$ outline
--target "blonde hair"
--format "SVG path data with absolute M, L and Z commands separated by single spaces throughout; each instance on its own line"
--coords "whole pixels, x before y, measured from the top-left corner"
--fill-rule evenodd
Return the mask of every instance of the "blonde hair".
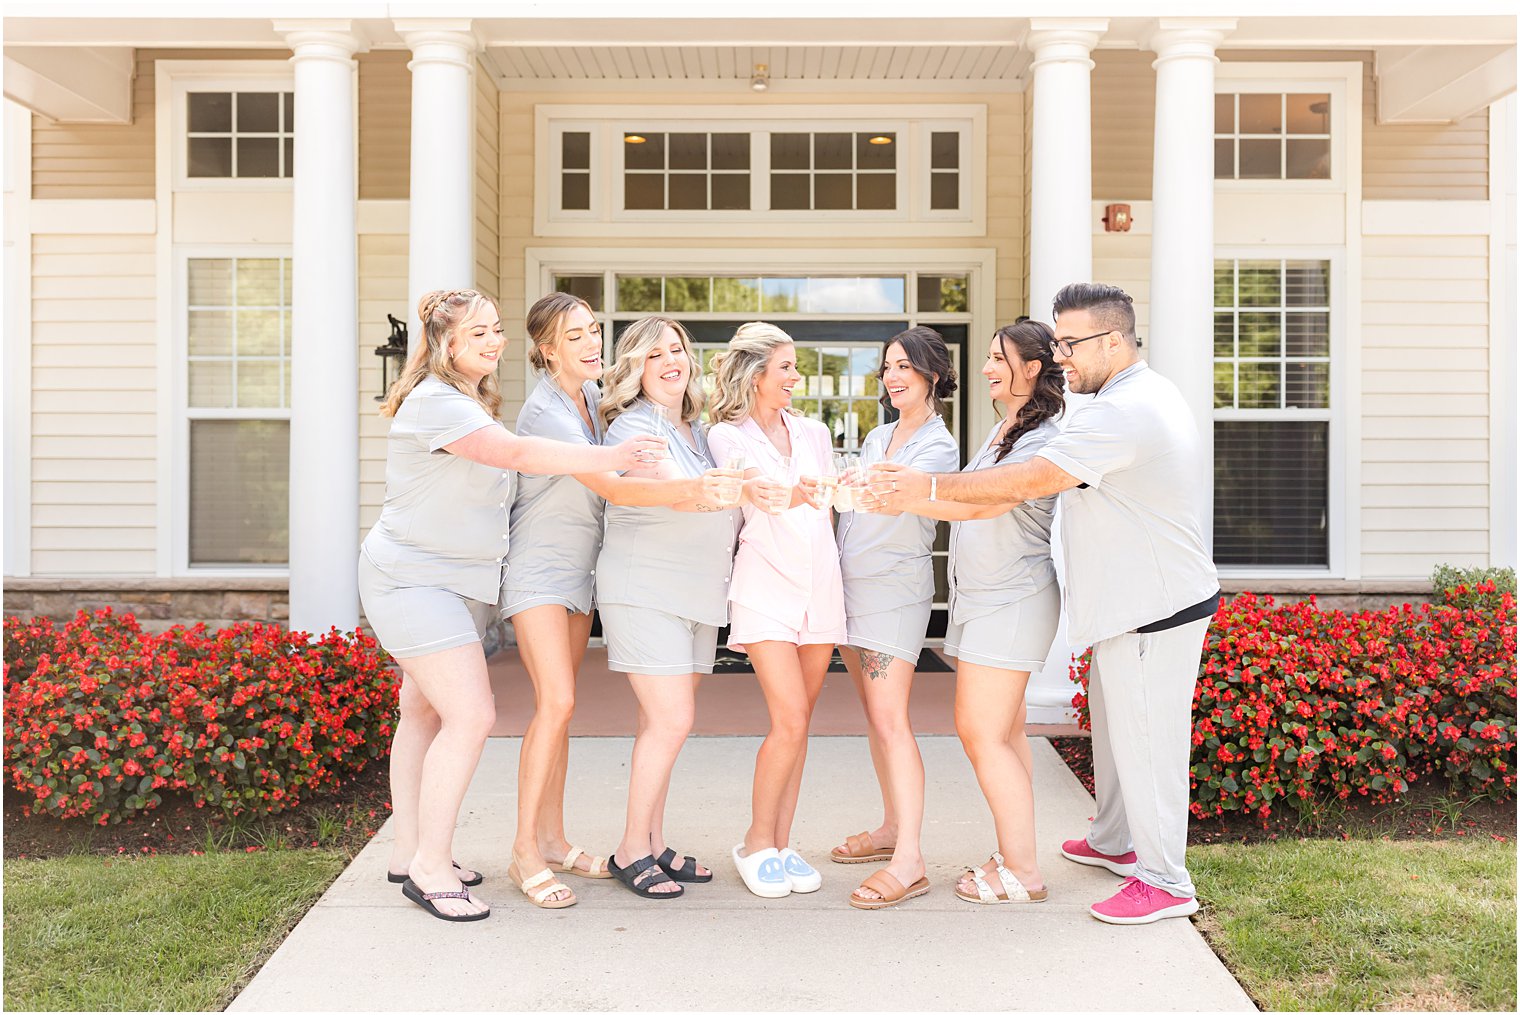
M 531 344 L 528 352 L 530 364 L 540 371 L 549 372 L 549 364 L 546 353 L 557 349 L 563 338 L 563 319 L 565 314 L 577 307 L 583 307 L 594 314 L 589 304 L 579 297 L 561 292 L 553 292 L 537 300 L 530 308 L 526 316 L 525 327 Z
M 382 416 L 393 417 L 405 399 L 424 378 L 434 376 L 479 402 L 493 418 L 498 415 L 502 399 L 494 373 L 488 374 L 474 386 L 454 368 L 448 345 L 456 329 L 483 304 L 497 305 L 490 298 L 475 290 L 432 290 L 421 297 L 416 311 L 424 329 L 422 339 L 414 343 L 399 377 L 392 385 L 379 411 Z
M 642 372 L 649 354 L 660 341 L 667 327 L 676 332 L 689 361 L 689 373 L 681 407 L 681 422 L 696 420 L 701 414 L 705 400 L 701 381 L 702 369 L 686 329 L 674 319 L 658 316 L 648 316 L 629 324 L 618 340 L 615 349 L 615 362 L 604 377 L 603 397 L 598 410 L 606 426 L 645 396 L 642 387 Z
M 709 414 L 713 422 L 738 422 L 750 416 L 755 406 L 757 384 L 775 351 L 782 345 L 793 344 L 793 339 L 779 327 L 765 322 L 751 322 L 740 326 L 728 344 L 728 349 L 714 358 L 711 365 L 716 382 Z M 788 407 L 787 411 L 798 414 L 798 410 Z

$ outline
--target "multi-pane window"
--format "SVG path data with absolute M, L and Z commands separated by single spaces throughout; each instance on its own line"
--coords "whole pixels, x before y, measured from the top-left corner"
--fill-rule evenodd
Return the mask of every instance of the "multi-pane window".
M 747 210 L 750 206 L 750 137 L 749 133 L 659 132 L 628 132 L 622 135 L 624 166 L 624 208 L 628 210 Z
M 192 565 L 281 564 L 288 559 L 288 494 L 291 307 L 291 261 L 283 257 L 189 258 L 187 268 L 187 319 L 186 408 L 189 432 L 189 560 Z
M 1326 93 L 1243 93 L 1218 93 L 1215 97 L 1215 178 L 1230 180 L 1326 180 L 1331 178 L 1331 96 Z
M 1223 259 L 1215 262 L 1214 336 L 1215 560 L 1222 565 L 1265 566 L 1327 566 L 1329 550 L 1329 449 L 1331 418 L 1330 266 L 1328 261 Z
M 618 307 L 621 312 L 659 313 L 808 314 L 831 313 L 862 314 L 903 313 L 907 287 L 903 276 L 849 277 L 816 276 L 806 277 L 737 277 L 694 275 L 620 275 L 616 276 Z
M 591 116 L 581 107 L 564 107 L 565 115 L 555 116 L 554 107 L 539 107 L 538 128 L 545 156 L 536 166 L 535 228 L 541 236 L 645 236 L 649 222 L 661 222 L 664 235 L 829 236 L 839 220 L 852 221 L 877 236 L 983 235 L 985 223 L 985 182 L 981 169 L 985 110 L 967 106 L 905 106 L 884 117 L 877 108 L 843 108 L 849 115 L 815 118 L 800 108 L 769 111 L 716 107 L 699 115 L 692 107 L 649 107 L 647 116 L 629 119 Z
M 561 192 L 560 203 L 563 210 L 589 210 L 591 206 L 591 176 L 590 133 L 582 131 L 567 131 L 561 135 Z
M 289 178 L 293 176 L 294 114 L 294 93 L 286 91 L 192 91 L 187 94 L 186 176 L 193 178 Z
M 960 180 L 961 134 L 957 131 L 933 131 L 930 135 L 930 209 L 936 211 L 957 210 L 960 206 Z
M 777 210 L 891 210 L 897 208 L 897 135 L 891 132 L 772 133 L 770 140 L 770 206 Z

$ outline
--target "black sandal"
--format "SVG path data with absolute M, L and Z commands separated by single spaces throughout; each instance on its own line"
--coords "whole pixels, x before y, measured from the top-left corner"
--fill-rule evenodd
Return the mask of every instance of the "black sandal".
M 490 915 L 490 911 L 458 915 L 444 913 L 433 904 L 434 898 L 471 900 L 468 890 L 424 893 L 410 878 L 406 878 L 403 883 L 402 894 L 434 916 L 447 922 L 472 922 L 485 919 Z
M 460 878 L 462 886 L 468 887 L 476 887 L 483 883 L 484 875 L 476 871 L 475 877 L 468 879 Z M 387 871 L 387 882 L 394 884 L 404 884 L 408 879 L 410 875 L 394 873 Z M 462 875 L 465 869 L 455 861 L 452 865 L 456 872 Z
M 673 865 L 677 857 L 672 848 L 667 848 L 656 860 L 662 871 L 673 881 L 684 883 L 707 883 L 711 881 L 713 876 L 710 870 L 705 876 L 695 873 L 699 866 L 696 858 L 689 855 L 682 858 L 685 862 L 684 866 L 676 869 Z
M 675 881 L 661 869 L 652 855 L 637 859 L 625 867 L 618 867 L 614 856 L 607 859 L 608 870 L 631 891 L 644 898 L 659 899 L 679 898 L 684 892 L 684 888 L 671 892 L 654 892 L 649 890 L 658 885 Z M 654 873 L 645 876 L 652 868 Z

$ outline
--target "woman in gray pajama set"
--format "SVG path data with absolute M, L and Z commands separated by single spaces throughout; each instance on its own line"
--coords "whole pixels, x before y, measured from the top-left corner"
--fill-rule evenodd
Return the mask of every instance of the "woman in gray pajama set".
M 741 493 L 741 473 L 725 474 L 716 500 L 699 499 L 662 507 L 608 506 L 605 536 L 596 569 L 596 590 L 611 669 L 627 673 L 639 705 L 638 731 L 632 752 L 625 831 L 609 866 L 616 877 L 633 892 L 646 898 L 671 899 L 684 893 L 681 883 L 708 882 L 713 875 L 693 859 L 665 846 L 663 823 L 671 772 L 694 720 L 695 691 L 702 675 L 713 672 L 718 629 L 728 622 L 727 599 L 741 517 L 735 506 Z M 701 416 L 703 402 L 699 365 L 684 329 L 674 320 L 651 316 L 632 323 L 620 338 L 602 409 L 609 442 L 646 430 L 666 433 L 669 457 L 635 473 L 658 480 L 695 480 L 715 468 Z
M 928 625 L 934 594 L 932 551 L 937 526 L 935 520 L 898 512 L 873 511 L 869 497 L 855 511 L 840 514 L 837 531 L 848 633 L 840 651 L 866 710 L 871 753 L 882 795 L 884 816 L 880 827 L 851 836 L 830 854 L 835 863 L 857 863 L 887 858 L 888 866 L 871 877 L 891 876 L 899 886 L 914 886 L 926 873 L 920 847 L 923 801 L 924 770 L 909 719 L 909 694 Z M 942 418 L 943 402 L 958 386 L 944 338 L 928 327 L 914 327 L 888 340 L 879 374 L 883 406 L 897 410 L 899 420 L 874 428 L 863 441 L 862 457 L 901 463 L 928 472 L 955 471 L 959 466 L 959 449 Z M 857 908 L 880 908 L 890 903 L 867 879 L 848 900 Z
M 380 518 L 365 538 L 358 566 L 358 584 L 365 615 L 382 646 L 398 661 L 403 672 L 398 723 L 391 750 L 391 788 L 396 831 L 389 869 L 405 896 L 443 920 L 464 921 L 484 919 L 490 910 L 466 891 L 463 882 L 480 883 L 479 875 L 453 865 L 452 842 L 457 813 L 496 713 L 479 638 L 497 603 L 509 540 L 507 513 L 514 469 L 547 472 L 628 468 L 660 453 L 663 442 L 643 434 L 619 446 L 567 449 L 558 443 L 511 435 L 494 417 L 501 403 L 494 376 L 504 343 L 498 311 L 489 299 L 470 289 L 426 293 L 417 308 L 423 331 L 381 411 L 394 419 L 387 440 L 386 495 Z
M 587 878 L 611 878 L 605 859 L 570 843 L 564 832 L 563 806 L 577 673 L 584 657 L 591 628 L 597 556 L 602 546 L 604 497 L 620 503 L 660 506 L 703 496 L 700 476 L 678 480 L 625 479 L 614 473 L 544 475 L 521 473 L 510 517 L 512 538 L 502 585 L 500 615 L 513 623 L 521 656 L 535 689 L 535 711 L 522 740 L 518 780 L 518 818 L 509 877 L 520 886 L 552 862 L 561 872 Z M 518 416 L 517 432 L 586 448 L 602 444 L 605 433 L 598 380 L 603 373 L 601 328 L 586 302 L 566 293 L 550 293 L 531 306 L 526 319 L 531 364 L 543 373 Z M 552 892 L 524 891 L 530 901 L 541 908 L 562 908 L 576 903 L 575 894 L 562 885 Z
M 1031 758 L 1024 726 L 1024 695 L 1031 673 L 1042 668 L 1058 626 L 1061 602 L 1049 543 L 1055 498 L 980 507 L 938 501 L 931 490 L 931 500 L 909 504 L 907 511 L 952 522 L 948 567 L 950 616 L 943 651 L 957 660 L 956 727 L 993 816 L 998 849 L 985 865 L 968 871 L 957 886 L 957 895 L 969 902 L 1041 902 L 1048 896 L 1036 859 Z M 1051 329 L 1039 322 L 1023 321 L 997 330 L 982 371 L 1003 417 L 962 471 L 971 472 L 1030 459 L 1059 432 L 1054 422 L 1064 408 L 1063 376 L 1050 351 Z

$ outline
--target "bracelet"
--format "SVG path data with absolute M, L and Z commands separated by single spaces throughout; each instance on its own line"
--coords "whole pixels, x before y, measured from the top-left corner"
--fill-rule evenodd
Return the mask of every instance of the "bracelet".
M 937 474 L 931 476 L 931 483 L 929 501 L 933 502 L 937 500 Z

